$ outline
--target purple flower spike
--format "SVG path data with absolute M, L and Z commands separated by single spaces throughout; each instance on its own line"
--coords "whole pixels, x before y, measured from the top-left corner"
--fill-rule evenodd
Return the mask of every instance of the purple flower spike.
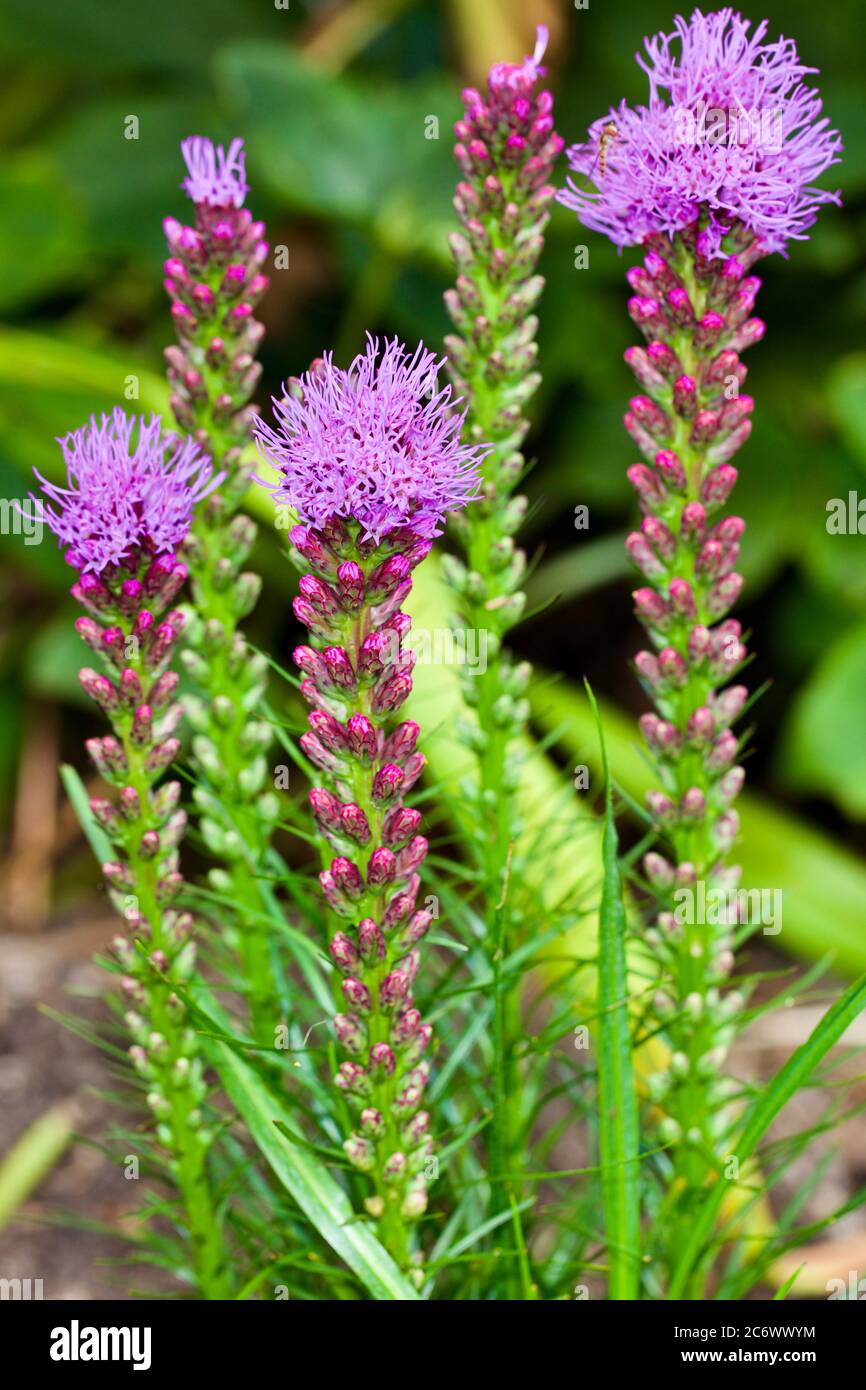
M 245 174 L 245 157 L 242 138 L 231 140 L 227 153 L 221 145 L 215 146 L 207 137 L 193 136 L 181 142 L 181 150 L 189 173 L 181 186 L 194 203 L 216 208 L 241 207 L 249 190 Z
M 751 23 L 727 7 L 706 16 L 696 9 L 689 20 L 677 17 L 673 34 L 659 34 L 645 41 L 646 58 L 636 57 L 649 79 L 649 105 L 632 107 L 623 102 L 591 126 L 588 141 L 568 151 L 572 172 L 580 177 L 557 195 L 589 227 L 605 234 L 619 247 L 638 244 L 653 234 L 675 235 L 703 216 L 708 219 L 698 250 L 706 257 L 727 256 L 721 241 L 736 222 L 752 231 L 764 252 L 784 252 L 788 241 L 804 239 L 822 204 L 839 201 L 838 193 L 815 188 L 814 181 L 839 160 L 843 142 L 822 112 L 819 94 L 802 80 L 815 70 L 801 64 L 793 40 L 766 43 L 767 22 L 762 20 L 750 35 Z
M 311 368 L 298 383 L 289 383 L 282 399 L 274 399 L 275 429 L 258 420 L 253 428 L 261 453 L 282 473 L 281 481 L 271 488 L 276 501 L 292 506 L 306 523 L 320 529 L 333 517 L 356 520 L 361 526 L 361 539 L 379 541 L 390 532 L 405 526 L 423 538 L 439 534 L 444 514 L 462 507 L 479 495 L 479 465 L 488 449 L 460 443 L 464 414 L 456 408 L 450 386 L 439 388 L 436 355 L 419 346 L 411 356 L 396 338 L 383 346 L 369 335 L 365 352 L 358 355 L 347 371 L 335 366 L 330 354 Z
M 160 418 L 129 417 L 118 407 L 109 415 L 104 415 L 59 440 L 66 466 L 67 488 L 47 481 L 35 470 L 44 493 L 57 507 L 45 506 L 45 518 L 65 552 L 67 561 L 81 571 L 99 573 L 109 566 L 129 561 L 144 549 L 156 554 L 172 552 L 184 539 L 190 526 L 194 504 L 218 487 L 224 475 L 214 476 L 211 464 L 195 442 L 163 430 Z

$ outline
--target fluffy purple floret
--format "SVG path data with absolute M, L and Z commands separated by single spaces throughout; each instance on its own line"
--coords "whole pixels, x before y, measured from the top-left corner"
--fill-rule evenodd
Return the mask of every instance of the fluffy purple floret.
M 330 354 L 312 368 L 280 399 L 274 398 L 275 429 L 258 419 L 253 426 L 260 452 L 282 473 L 280 482 L 270 486 L 276 501 L 289 504 L 305 523 L 322 527 L 331 516 L 358 521 L 366 538 L 379 539 L 405 524 L 424 537 L 437 535 L 444 515 L 465 505 L 479 494 L 479 463 L 488 451 L 486 446 L 461 444 L 460 436 L 465 414 L 451 398 L 451 386 L 438 387 L 438 371 L 442 363 L 420 344 L 412 356 L 396 338 L 383 346 L 368 335 L 367 349 L 345 371 L 335 366 Z
M 245 156 L 241 137 L 231 141 L 227 153 L 221 145 L 215 146 L 207 137 L 193 136 L 181 142 L 181 150 L 189 173 L 181 186 L 194 203 L 217 207 L 242 207 L 248 190 L 245 172 Z
M 118 407 L 111 413 L 58 439 L 65 460 L 68 486 L 63 487 L 46 480 L 34 469 L 44 494 L 56 506 L 44 505 L 43 515 L 71 564 L 82 571 L 99 572 L 132 557 L 143 546 L 157 554 L 173 551 L 184 539 L 190 527 L 194 503 L 216 488 L 224 474 L 214 477 L 210 461 L 193 441 L 162 430 L 160 417 L 129 417 Z
M 540 65 L 546 50 L 549 38 L 549 32 L 546 26 L 540 24 L 537 28 L 536 46 L 533 55 L 527 56 L 522 64 L 509 64 L 505 63 L 494 65 L 489 74 L 489 83 L 491 90 L 497 93 L 505 92 L 517 97 L 525 96 L 530 93 L 539 77 L 546 75 L 546 69 Z
M 821 114 L 821 98 L 802 79 L 814 70 L 801 65 L 793 40 L 764 41 L 768 24 L 763 20 L 750 35 L 751 22 L 727 8 L 706 16 L 696 9 L 689 20 L 677 17 L 674 32 L 645 40 L 646 57 L 636 56 L 649 78 L 649 105 L 631 107 L 624 102 L 591 126 L 588 141 L 567 151 L 572 171 L 590 181 L 590 190 L 571 181 L 557 196 L 590 228 L 604 233 L 619 247 L 638 244 L 651 234 L 672 235 L 704 214 L 710 231 L 705 243 L 711 254 L 720 255 L 722 238 L 736 221 L 754 232 L 765 252 L 784 252 L 788 240 L 803 240 L 822 203 L 839 202 L 839 194 L 814 187 L 812 182 L 840 159 L 841 137 Z

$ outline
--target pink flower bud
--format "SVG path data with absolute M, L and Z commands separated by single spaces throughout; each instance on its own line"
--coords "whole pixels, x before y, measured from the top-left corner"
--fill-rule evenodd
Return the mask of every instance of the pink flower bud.
M 383 960 L 386 954 L 386 945 L 380 928 L 372 918 L 365 918 L 359 923 L 358 930 L 359 945 L 362 958 L 368 962 L 375 962 Z
M 666 303 L 675 322 L 681 326 L 688 326 L 695 323 L 695 314 L 687 292 L 684 288 L 676 286 L 666 294 Z
M 697 407 L 697 385 L 693 377 L 683 374 L 675 381 L 673 389 L 673 403 L 675 412 L 683 417 L 690 418 L 694 415 Z
M 711 310 L 703 315 L 697 325 L 694 336 L 695 345 L 700 349 L 705 350 L 717 341 L 725 327 L 725 321 L 722 315 L 715 311 Z
M 706 524 L 706 515 L 704 507 L 698 502 L 689 502 L 683 509 L 681 515 L 681 534 L 684 540 L 690 544 L 700 543 L 704 535 Z
M 333 753 L 341 754 L 346 750 L 348 742 L 347 732 L 339 722 L 331 715 L 322 709 L 315 709 L 310 712 L 308 719 L 311 731 L 315 734 L 323 746 Z
M 315 820 L 325 829 L 334 831 L 341 829 L 341 804 L 337 797 L 326 789 L 313 787 L 309 794 L 309 801 Z
M 642 502 L 646 507 L 651 508 L 658 506 L 665 499 L 665 491 L 662 482 L 645 464 L 635 464 L 627 470 L 627 476 Z
M 342 855 L 331 861 L 330 870 L 332 879 L 338 890 L 351 899 L 356 900 L 364 895 L 365 887 L 362 876 L 357 866 L 350 860 Z
M 658 669 L 665 684 L 674 688 L 681 688 L 685 685 L 688 674 L 686 663 L 680 653 L 674 648 L 667 646 L 660 651 L 658 657 Z
M 678 577 L 671 580 L 668 593 L 671 609 L 676 615 L 689 621 L 693 620 L 696 615 L 696 607 L 694 595 L 692 588 L 688 581 Z
M 663 450 L 656 453 L 654 457 L 654 464 L 665 485 L 675 492 L 683 492 L 687 485 L 687 480 L 685 470 L 678 456 L 672 450 Z M 627 474 L 635 486 L 634 481 L 631 477 L 632 469 Z
M 369 842 L 371 835 L 369 823 L 363 810 L 354 803 L 347 803 L 342 806 L 340 814 L 341 826 L 346 835 L 360 844 L 365 844 Z
M 685 792 L 680 801 L 679 809 L 682 820 L 687 823 L 694 823 L 703 819 L 706 813 L 706 800 L 702 791 L 696 787 L 692 787 Z
M 713 738 L 716 731 L 715 721 L 712 711 L 706 706 L 701 706 L 692 713 L 686 724 L 686 736 L 688 740 L 695 748 L 702 749 L 706 748 Z
M 715 583 L 706 600 L 707 609 L 713 617 L 719 618 L 725 615 L 736 602 L 741 590 L 743 582 L 742 576 L 734 571 L 721 578 Z
M 382 836 L 384 843 L 394 849 L 400 849 L 408 843 L 416 832 L 421 822 L 421 814 L 414 808 L 401 806 L 393 809 L 386 816 L 383 823 Z
M 411 721 L 404 721 L 396 726 L 385 742 L 383 753 L 383 758 L 388 761 L 400 763 L 406 757 L 412 753 L 415 747 L 420 731 L 418 724 Z
M 646 627 L 662 630 L 669 624 L 669 611 L 666 603 L 654 590 L 647 588 L 641 588 L 633 593 L 636 616 Z
M 674 880 L 674 869 L 667 859 L 655 852 L 648 852 L 644 857 L 643 862 L 644 870 L 651 885 L 658 891 L 664 891 L 672 887 Z
M 369 765 L 379 754 L 379 738 L 377 729 L 365 714 L 355 713 L 349 719 L 346 726 L 346 735 L 348 747 L 353 756 L 365 765 Z
M 368 987 L 361 981 L 351 976 L 343 980 L 341 987 L 348 1004 L 354 1010 L 362 1014 L 368 1014 L 372 1006 Z
M 384 1042 L 379 1042 L 374 1045 L 370 1052 L 369 1059 L 369 1069 L 374 1076 L 378 1075 L 382 1077 L 393 1075 L 396 1068 L 396 1059 L 390 1046 Z
M 386 847 L 379 847 L 372 854 L 369 861 L 367 871 L 367 882 L 369 887 L 379 887 L 393 881 L 396 873 L 397 859 L 393 851 Z
M 634 660 L 635 666 L 641 678 L 652 690 L 656 690 L 659 685 L 660 675 L 658 660 L 648 651 L 639 651 Z
M 348 1051 L 356 1055 L 361 1053 L 366 1044 L 366 1031 L 356 1015 L 338 1013 L 333 1019 L 336 1036 L 343 1047 Z
M 338 969 L 347 974 L 356 969 L 359 962 L 359 956 L 355 944 L 345 932 L 337 932 L 329 944 L 329 952 L 334 963 Z
M 386 804 L 398 795 L 404 780 L 404 774 L 401 768 L 394 764 L 387 763 L 380 767 L 375 774 L 371 789 L 371 796 L 374 804 L 380 805 Z
M 676 806 L 670 797 L 658 790 L 650 790 L 646 796 L 646 803 L 654 822 L 661 827 L 672 824 L 676 818 Z
M 346 561 L 337 568 L 337 591 L 340 603 L 349 612 L 357 611 L 362 605 L 365 597 L 364 576 L 360 567 L 355 561 Z

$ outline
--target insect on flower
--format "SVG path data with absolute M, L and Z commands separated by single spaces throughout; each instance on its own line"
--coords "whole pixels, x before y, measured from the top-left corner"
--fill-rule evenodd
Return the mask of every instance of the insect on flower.
M 612 121 L 607 121 L 602 128 L 597 143 L 597 156 L 594 168 L 598 168 L 600 178 L 604 178 L 609 151 L 613 145 L 620 137 L 616 124 Z

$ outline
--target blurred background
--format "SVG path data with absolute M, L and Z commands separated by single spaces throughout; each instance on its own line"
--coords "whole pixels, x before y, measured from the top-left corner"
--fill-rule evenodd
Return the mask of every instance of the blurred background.
M 49 1174 L 22 1214 L 38 1220 L 62 1210 L 109 1222 L 125 1209 L 121 1182 L 107 1185 L 100 1155 L 79 1146 L 58 1161 L 72 1128 L 99 1131 L 101 1062 L 37 1007 L 96 1011 L 101 980 L 89 961 L 113 929 L 91 857 L 57 782 L 59 760 L 85 769 L 80 746 L 95 724 L 75 678 L 81 659 L 66 569 L 47 530 L 42 544 L 26 544 L 5 504 L 28 493 L 32 468 L 57 477 L 60 456 L 54 439 L 110 405 L 165 409 L 161 350 L 173 338 L 161 276 L 164 215 L 187 216 L 178 143 L 189 133 L 246 140 L 251 207 L 286 254 L 260 310 L 267 329 L 261 402 L 328 346 L 347 365 L 367 327 L 438 347 L 447 328 L 441 294 L 452 278 L 447 245 L 454 178 L 451 131 L 462 85 L 481 82 L 490 64 L 531 53 L 536 22 L 550 25 L 549 83 L 556 95 L 558 128 L 571 144 L 616 100 L 642 100 L 646 80 L 632 59 L 645 34 L 671 25 L 675 0 L 439 0 L 211 0 L 207 6 L 163 0 L 119 7 L 92 0 L 5 3 L 0 14 L 0 498 L 4 499 L 0 571 L 0 1153 L 23 1135 L 33 1147 L 29 1172 Z M 786 926 L 773 943 L 778 966 L 815 960 L 832 947 L 838 978 L 866 968 L 866 500 L 861 534 L 829 534 L 828 501 L 866 498 L 866 125 L 866 12 L 858 0 L 759 0 L 747 13 L 797 41 L 802 59 L 818 68 L 826 112 L 845 137 L 846 161 L 822 181 L 843 191 L 844 209 L 825 209 L 811 239 L 760 265 L 766 341 L 747 356 L 755 431 L 740 457 L 736 507 L 748 521 L 742 561 L 748 587 L 738 615 L 753 635 L 752 686 L 770 683 L 758 706 L 744 815 L 747 882 L 785 889 Z M 540 308 L 543 385 L 532 406 L 529 549 L 535 558 L 530 607 L 539 611 L 515 633 L 516 648 L 577 684 L 585 673 L 608 704 L 615 768 L 626 790 L 639 790 L 632 726 L 643 705 L 627 664 L 640 642 L 621 542 L 634 510 L 624 472 L 635 456 L 620 419 L 633 386 L 621 355 L 631 341 L 623 273 L 635 256 L 622 256 L 557 206 L 541 268 L 549 284 Z M 32 1229 L 18 1221 L 0 1235 L 0 1273 L 51 1277 L 51 1297 L 107 1296 L 86 1255 L 100 1253 L 102 1237 Z M 285 569 L 274 534 L 264 527 L 255 561 L 268 587 L 251 625 L 254 641 L 284 655 L 294 636 Z M 828 1179 L 843 1190 L 863 1177 L 862 1135 Z M 800 1020 L 759 1044 L 782 1057 L 809 1023 Z M 27 1195 L 8 1176 L 0 1186 L 0 1225 Z M 574 506 L 589 505 L 590 531 L 574 531 Z M 577 245 L 589 245 L 589 269 L 574 269 Z M 560 716 L 537 710 L 540 726 Z

